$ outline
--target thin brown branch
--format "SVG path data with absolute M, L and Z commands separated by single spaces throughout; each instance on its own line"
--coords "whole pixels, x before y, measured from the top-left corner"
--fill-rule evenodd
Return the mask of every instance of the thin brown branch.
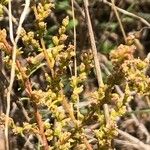
M 74 0 L 71 0 L 72 13 L 73 21 L 73 27 L 74 41 L 74 50 L 75 54 L 74 59 L 74 71 L 76 77 L 77 75 L 77 66 L 76 53 L 76 41 L 77 43 L 76 38 L 76 33 L 75 20 L 75 15 L 74 4 Z
M 37 108 L 37 104 L 35 102 L 37 98 L 35 94 L 33 93 L 32 89 L 32 85 L 28 78 L 28 77 L 24 69 L 23 68 L 23 67 L 18 59 L 16 59 L 16 65 L 22 77 L 22 81 L 24 85 L 24 86 L 29 98 L 30 98 L 33 103 L 34 113 L 36 121 L 38 125 L 40 134 L 42 138 L 42 140 L 43 144 L 42 142 L 43 148 L 44 150 L 48 150 L 49 149 L 46 137 L 44 132 L 44 128 L 42 118 Z M 9 49 L 6 50 L 7 54 L 9 52 L 11 56 L 12 52 L 12 48 L 5 39 L 4 43 L 5 41 L 5 45 L 8 45 L 5 47 Z
M 146 136 L 148 142 L 150 138 L 150 135 L 147 129 L 144 125 L 145 124 L 140 123 L 135 114 L 132 113 L 131 116 L 133 118 L 136 125 L 138 127 L 141 132 L 142 130 L 142 134 L 143 132 Z M 118 91 L 118 95 L 119 93 L 121 97 L 124 97 L 124 94 L 118 85 L 115 86 L 117 93 Z M 132 112 L 132 110 L 130 106 L 128 105 L 130 104 L 126 104 L 127 108 L 129 112 Z
M 43 141 L 42 145 L 43 143 L 44 150 L 50 150 L 50 146 L 49 148 L 46 137 L 44 131 L 44 126 L 41 115 L 38 110 L 37 106 L 34 102 L 34 112 L 35 110 L 34 114 L 35 112 L 35 117 L 38 125 L 39 131 L 40 129 L 40 134 L 42 138 L 42 143 Z
M 87 148 L 87 150 L 93 150 L 93 149 L 89 143 L 85 136 L 83 136 L 83 140 Z
M 8 129 L 9 120 L 10 108 L 10 99 L 11 101 L 10 97 L 12 89 L 14 79 L 15 73 L 15 68 L 16 52 L 17 46 L 14 40 L 13 31 L 13 27 L 12 20 L 11 15 L 12 17 L 12 11 L 11 2 L 10 0 L 8 4 L 9 10 L 9 27 L 10 39 L 13 45 L 12 58 L 12 65 L 11 69 L 10 82 L 7 93 L 7 101 L 6 99 L 7 103 L 6 113 L 5 126 L 5 142 L 6 150 L 9 150 L 9 144 Z
M 123 27 L 123 25 L 119 16 L 119 14 L 116 8 L 114 0 L 111 0 L 113 9 L 115 13 L 117 19 L 121 30 L 122 32 L 123 38 L 124 36 L 124 38 L 125 43 L 127 38 Z
M 91 44 L 92 50 L 94 57 L 95 68 L 98 82 L 99 86 L 100 87 L 104 85 L 102 78 L 101 70 L 98 58 L 96 44 L 95 45 L 95 40 L 93 31 L 90 17 L 88 7 L 88 0 L 84 0 L 84 4 L 86 19 L 87 24 L 88 28 L 89 35 Z
M 122 136 L 124 136 L 122 137 L 129 141 L 133 143 L 133 144 L 137 144 L 140 148 L 140 149 L 145 150 L 149 150 L 150 149 L 150 145 L 144 144 L 143 142 L 129 134 L 121 130 L 117 129 L 118 133 Z
M 104 104 L 103 107 L 105 119 L 106 126 L 110 124 L 109 110 L 108 105 L 106 104 Z
M 34 101 L 36 101 L 37 98 L 36 95 L 33 94 L 32 90 L 32 86 L 28 78 L 27 77 L 27 76 L 24 70 L 23 70 L 21 65 L 19 61 L 17 60 L 16 64 L 18 68 L 18 69 L 21 73 L 24 83 L 24 85 L 26 88 L 26 90 L 30 99 L 33 101 L 34 115 L 35 115 L 36 121 L 38 125 L 41 137 L 42 137 L 42 142 L 43 142 L 42 144 L 44 148 L 44 150 L 48 150 L 49 149 L 48 146 L 47 140 L 44 132 L 44 128 L 42 118 L 37 108 L 37 105 Z
M 140 21 L 147 26 L 150 27 L 150 23 L 146 20 L 143 18 L 139 16 L 129 12 L 116 6 L 116 8 L 117 10 L 125 15 L 129 16 L 136 19 Z M 110 6 L 111 7 L 112 7 L 112 3 L 108 2 L 107 0 L 103 0 L 103 4 L 104 3 Z
M 122 140 L 114 139 L 114 142 L 117 147 L 118 145 L 124 147 L 128 147 L 128 150 L 130 148 L 134 148 L 138 150 L 142 150 L 141 149 L 138 145 L 139 144 L 130 143 L 132 142 Z

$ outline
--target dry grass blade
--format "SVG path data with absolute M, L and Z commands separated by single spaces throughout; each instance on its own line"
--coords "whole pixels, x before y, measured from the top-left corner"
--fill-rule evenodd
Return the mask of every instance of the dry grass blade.
M 139 20 L 144 24 L 149 27 L 150 27 L 150 23 L 141 17 L 132 13 L 129 12 L 125 10 L 118 7 L 116 7 L 117 10 L 125 15 L 132 17 Z M 107 0 L 103 0 L 104 3 L 112 7 L 113 6 L 112 3 L 108 2 Z
M 12 15 L 11 10 L 12 12 L 11 1 L 9 1 L 9 23 L 10 29 L 9 27 L 10 31 L 10 38 L 12 42 L 13 46 L 12 57 L 12 65 L 10 79 L 10 83 L 8 88 L 7 97 L 7 108 L 6 113 L 5 130 L 5 138 L 6 146 L 6 150 L 9 150 L 9 146 L 8 133 L 8 122 L 10 121 L 8 121 L 10 110 L 10 98 L 13 84 L 15 76 L 16 60 L 17 44 L 20 34 L 22 25 L 27 14 L 27 9 L 28 9 L 30 4 L 30 0 L 26 0 L 25 2 L 25 6 L 20 18 L 19 25 L 17 31 L 18 32 L 16 37 L 14 41 L 13 33 L 14 35 L 13 30 Z
M 97 53 L 97 49 L 96 47 L 94 35 L 93 31 L 90 17 L 88 7 L 88 0 L 84 0 L 85 13 L 87 21 L 88 30 L 91 44 L 92 50 L 94 57 L 95 68 L 96 72 L 96 76 L 98 81 L 99 87 L 103 86 L 104 85 L 101 72 L 100 66 Z
M 139 147 L 139 149 L 145 150 L 149 150 L 150 149 L 150 145 L 145 144 L 138 139 L 125 132 L 121 130 L 117 129 L 118 133 L 122 136 L 124 136 L 122 137 L 129 141 L 133 143 L 133 144 L 137 144 Z

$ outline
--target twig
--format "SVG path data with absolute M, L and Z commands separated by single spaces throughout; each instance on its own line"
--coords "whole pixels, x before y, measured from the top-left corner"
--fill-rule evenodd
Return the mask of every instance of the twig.
M 34 107 L 35 115 L 39 130 L 40 130 L 40 133 L 42 138 L 42 142 L 44 150 L 51 150 L 51 149 L 48 145 L 46 137 L 44 131 L 44 125 L 42 121 L 42 118 L 39 112 L 36 104 L 34 102 Z
M 13 84 L 13 80 L 15 72 L 15 67 L 14 69 L 15 63 L 13 60 L 12 65 L 13 67 L 11 69 L 11 76 L 10 83 L 8 88 L 7 97 L 7 105 L 6 112 L 5 127 L 5 144 L 6 150 L 9 150 L 9 146 L 8 131 L 9 116 L 10 110 L 10 97 Z M 12 10 L 11 6 L 11 2 L 10 0 L 8 4 L 9 10 L 9 28 L 10 32 L 9 30 L 10 35 L 10 39 L 13 44 L 15 49 L 16 49 L 15 43 L 14 40 L 13 32 L 12 17 L 11 19 L 12 14 L 11 10 Z M 15 53 L 13 52 L 13 56 L 16 56 L 14 55 Z
M 32 100 L 33 104 L 33 106 L 35 118 L 37 122 L 39 128 L 40 136 L 41 134 L 44 150 L 48 150 L 48 145 L 47 140 L 45 135 L 44 130 L 42 119 L 40 114 L 37 108 L 37 106 L 35 102 L 38 97 L 35 97 L 37 96 L 33 93 L 32 88 L 32 86 L 25 71 L 22 66 L 19 60 L 17 58 L 16 63 L 16 65 L 21 75 L 23 84 L 24 84 L 24 86 L 29 98 Z M 9 54 L 13 53 L 12 52 L 12 48 L 8 43 L 6 40 L 7 39 L 1 39 L 4 40 L 0 42 L 4 43 L 2 42 L 6 43 L 3 45 L 7 45 L 5 46 L 6 48 L 6 52 Z
M 12 58 L 12 65 L 11 69 L 10 82 L 8 89 L 7 96 L 7 106 L 6 113 L 5 130 L 5 136 L 6 146 L 6 150 L 9 150 L 9 146 L 8 133 L 8 122 L 10 121 L 8 121 L 10 110 L 10 98 L 13 84 L 15 75 L 15 71 L 16 63 L 15 65 L 16 60 L 17 44 L 20 34 L 21 30 L 22 24 L 23 23 L 26 16 L 27 10 L 28 9 L 30 4 L 30 0 L 26 0 L 25 2 L 25 6 L 20 18 L 19 25 L 17 31 L 17 35 L 14 41 L 13 31 L 12 16 L 11 9 L 12 11 L 11 5 L 11 1 L 9 1 L 9 21 L 10 37 L 11 41 L 13 45 Z
M 30 134 L 28 138 L 24 137 L 26 141 L 23 147 L 26 148 L 30 147 L 28 148 L 30 149 L 34 149 L 33 143 L 30 142 L 30 139 L 31 141 L 34 137 L 31 133 L 31 136 Z
M 84 12 L 77 2 L 74 0 L 74 5 L 76 8 L 81 14 L 84 19 L 85 17 L 85 13 Z
M 147 129 L 144 125 L 145 124 L 140 123 L 138 119 L 137 118 L 133 112 L 131 115 L 134 120 L 135 124 L 139 129 L 140 130 L 146 135 L 146 142 L 148 143 L 150 140 L 150 135 Z M 130 104 L 127 104 L 127 108 L 129 112 L 132 112 L 132 110 L 130 106 L 128 105 Z
M 104 104 L 103 107 L 105 119 L 106 126 L 110 124 L 109 111 L 108 105 L 106 104 Z
M 150 149 L 150 145 L 145 144 L 138 139 L 125 132 L 121 130 L 117 129 L 118 133 L 122 136 L 127 140 L 133 143 L 133 144 L 137 144 L 140 148 L 140 149 L 145 150 L 149 150 Z
M 39 129 L 40 135 L 42 137 L 42 141 L 43 149 L 46 150 L 50 149 L 48 146 L 47 140 L 44 132 L 44 127 L 43 123 L 42 118 L 38 110 L 37 105 L 35 102 L 38 98 L 33 92 L 32 90 L 32 86 L 24 70 L 23 70 L 21 65 L 19 61 L 17 59 L 16 64 L 17 65 L 19 72 L 20 72 L 23 79 L 23 82 L 26 89 L 28 95 L 31 99 L 33 103 L 34 113 L 34 115 L 36 119 L 37 124 Z
M 132 13 L 129 12 L 125 10 L 118 7 L 116 7 L 117 10 L 122 13 L 128 16 L 132 17 L 141 21 L 141 22 L 149 27 L 150 27 L 150 23 L 141 17 Z M 112 7 L 112 3 L 108 2 L 107 0 L 103 0 L 103 4 L 104 3 Z M 101 1 L 102 0 L 100 0 L 100 1 Z
M 147 138 L 147 142 L 149 142 L 150 140 L 150 136 L 148 131 L 145 126 L 141 123 L 139 121 L 134 113 L 132 113 L 131 116 L 133 118 L 136 125 L 139 129 L 140 130 L 145 134 Z M 124 94 L 118 85 L 115 86 L 117 92 L 119 93 L 121 97 L 124 97 Z M 132 110 L 130 106 L 128 105 L 130 104 L 126 104 L 127 108 L 129 112 L 132 112 Z
M 22 25 L 28 13 L 29 8 L 30 4 L 30 0 L 25 0 L 25 6 L 20 18 L 19 23 L 19 25 L 17 29 L 17 35 L 15 39 L 15 43 L 17 44 L 19 39 L 22 27 Z
M 74 4 L 75 0 L 71 0 L 72 13 L 73 21 L 73 27 L 74 41 L 74 50 L 75 54 L 74 59 L 74 74 L 76 78 L 77 76 L 77 59 L 76 56 L 77 58 L 76 51 L 76 47 L 77 49 L 76 44 L 77 46 L 76 32 L 75 19 L 75 15 Z M 77 102 L 77 118 L 79 121 L 79 116 L 80 112 L 79 107 L 79 103 L 80 101 L 78 97 Z
M 123 25 L 120 18 L 116 8 L 114 0 L 111 0 L 113 9 L 115 13 L 117 19 L 121 30 L 122 32 L 123 38 L 124 36 L 124 38 L 125 43 L 127 38 L 123 27 Z
M 76 53 L 76 41 L 77 43 L 76 38 L 76 31 L 75 22 L 75 18 L 74 5 L 74 1 L 76 0 L 71 0 L 72 13 L 73 21 L 73 27 L 74 41 L 74 50 L 75 54 L 74 59 L 74 72 L 76 77 L 77 75 L 77 66 Z
M 18 25 L 19 24 L 16 18 L 12 15 L 12 20 L 15 25 Z M 8 8 L 3 5 L 3 9 L 6 14 L 9 15 L 9 10 L 7 9 Z
M 138 144 L 132 143 L 131 142 L 122 140 L 114 139 L 114 142 L 116 146 L 118 145 L 122 145 L 124 147 L 134 148 L 140 150 L 141 150 L 141 149 Z
M 140 130 L 145 134 L 147 138 L 146 142 L 149 142 L 150 140 L 150 136 L 148 131 L 144 125 L 138 121 L 138 120 L 134 113 L 133 114 L 132 112 L 132 110 L 130 106 L 128 105 L 130 104 L 126 104 L 127 108 L 130 114 L 131 112 L 132 114 L 131 114 L 132 120 L 133 118 L 136 125 L 137 126 L 139 127 L 139 131 Z M 115 88 L 118 93 L 121 97 L 124 97 L 124 94 L 118 85 L 115 85 Z M 107 69 L 106 72 L 107 73 L 109 74 L 107 75 L 111 75 L 110 71 Z M 104 64 L 102 65 L 106 67 L 104 67 L 103 67 L 104 69 L 108 68 L 104 65 Z
M 87 150 L 93 150 L 93 149 L 84 135 L 83 136 L 83 140 L 87 148 Z
M 104 85 L 102 77 L 101 69 L 100 64 L 98 58 L 97 50 L 95 42 L 94 34 L 93 31 L 90 17 L 88 7 L 88 0 L 84 0 L 85 15 L 86 17 L 88 29 L 90 38 L 91 45 L 94 57 L 95 68 L 98 82 L 99 87 L 103 87 Z M 105 114 L 106 112 L 105 116 L 106 124 L 106 126 L 108 122 L 109 124 L 109 114 L 108 105 L 106 104 L 104 104 L 103 107 Z
M 85 12 L 87 23 L 89 33 L 91 45 L 94 57 L 95 68 L 98 82 L 99 86 L 100 87 L 104 85 L 102 78 L 102 76 L 100 66 L 99 61 L 97 57 L 97 50 L 95 42 L 94 34 L 93 31 L 90 17 L 88 7 L 88 0 L 84 0 L 84 4 Z

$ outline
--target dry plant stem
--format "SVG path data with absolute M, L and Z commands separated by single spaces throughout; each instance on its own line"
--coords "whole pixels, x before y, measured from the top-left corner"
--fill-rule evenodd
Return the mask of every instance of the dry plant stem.
M 103 107 L 105 119 L 106 126 L 110 124 L 109 110 L 108 105 L 106 104 L 104 104 Z
M 73 112 L 70 108 L 70 104 L 68 102 L 65 97 L 64 97 L 62 101 L 62 103 L 65 109 L 69 114 L 70 118 L 71 118 L 75 125 L 77 125 L 77 120 L 76 120 Z M 52 77 L 54 77 L 54 72 L 52 68 L 51 69 L 50 65 L 51 67 L 50 62 L 48 55 L 45 45 L 43 38 L 42 37 L 40 41 L 43 49 L 43 51 L 44 55 L 49 67 L 51 70 Z M 37 17 L 37 10 L 35 6 L 33 8 L 35 15 L 36 19 Z M 70 137 L 70 135 L 64 140 L 62 140 L 64 141 L 60 143 L 62 143 L 67 142 Z M 63 96 L 63 90 L 61 90 L 62 98 Z M 77 70 L 75 67 L 76 70 L 74 71 L 78 71 Z
M 33 94 L 32 90 L 32 86 L 28 78 L 28 77 L 25 72 L 20 62 L 18 61 L 20 60 L 16 60 L 16 65 L 22 77 L 22 82 L 23 82 L 29 98 L 32 100 L 33 100 L 34 106 L 33 104 L 35 118 L 37 122 L 39 129 L 40 134 L 42 138 L 42 142 L 44 143 L 42 143 L 44 148 L 42 149 L 47 150 L 49 149 L 46 137 L 44 131 L 42 118 L 37 108 L 37 106 L 35 102 L 34 104 L 34 100 L 38 99 L 35 97 L 37 96 Z M 12 53 L 12 48 L 5 39 L 4 42 L 6 43 L 3 45 L 7 45 L 5 47 L 9 49 L 6 49 L 6 52 L 10 54 Z
M 139 130 L 143 131 L 141 132 L 145 134 L 147 138 L 146 142 L 149 142 L 150 140 L 150 136 L 148 131 L 144 125 L 138 121 L 137 116 L 136 118 L 135 114 L 132 113 L 131 116 L 134 121 L 139 128 Z M 118 85 L 115 85 L 115 88 L 118 93 L 121 97 L 124 97 L 124 94 Z M 111 75 L 110 71 L 109 71 L 105 65 L 104 64 L 102 65 L 104 69 L 108 75 Z M 126 105 L 129 112 L 132 112 L 131 108 L 128 104 Z
M 146 136 L 146 142 L 149 143 L 150 141 L 150 135 L 147 129 L 144 125 L 145 124 L 140 123 L 136 116 L 134 116 L 136 115 L 132 113 L 131 115 L 134 120 L 135 123 L 139 130 L 141 130 Z M 127 108 L 129 112 L 132 112 L 132 110 L 130 106 L 128 105 L 130 104 L 127 104 Z
M 135 114 L 132 113 L 131 116 L 133 118 L 136 125 L 139 129 L 140 131 L 141 129 L 142 133 L 144 133 L 146 135 L 147 139 L 146 141 L 149 142 L 150 140 L 150 135 L 148 131 L 145 126 L 141 123 L 140 123 Z M 121 97 L 124 97 L 124 94 L 118 85 L 115 86 L 117 93 L 118 91 L 118 95 L 119 93 Z M 132 112 L 132 110 L 130 106 L 128 105 L 130 104 L 126 104 L 127 108 L 129 112 Z
M 120 8 L 116 6 L 116 9 L 121 13 L 128 16 L 136 19 L 140 21 L 147 26 L 150 27 L 150 23 L 148 21 L 141 17 L 132 13 Z M 79 11 L 81 14 L 83 18 L 85 18 L 85 14 L 82 10 L 80 6 L 79 6 L 77 2 L 74 2 L 75 6 Z M 101 0 L 99 1 L 104 1 L 102 2 L 110 6 L 111 7 L 112 7 L 112 3 L 109 2 L 105 0 Z
M 150 100 L 148 96 L 145 97 L 148 107 L 150 108 Z
M 145 150 L 149 150 L 150 149 L 150 145 L 145 144 L 138 139 L 125 132 L 121 130 L 117 129 L 118 133 L 122 136 L 127 140 L 133 143 L 133 144 L 137 144 L 140 148 L 140 149 Z
M 31 147 L 31 145 L 33 145 L 30 141 L 35 138 L 33 136 L 31 133 L 31 136 L 30 134 L 28 138 L 24 137 L 26 141 L 23 147 L 25 148 L 28 147 L 26 146 Z M 32 146 L 32 149 L 34 149 L 34 146 Z
M 74 40 L 74 50 L 75 54 L 74 59 L 74 71 L 76 77 L 77 75 L 77 66 L 76 53 L 76 41 L 77 43 L 76 38 L 76 33 L 75 20 L 75 16 L 74 5 L 74 1 L 76 0 L 71 0 L 72 13 L 73 21 L 74 25 L 73 26 Z
M 35 102 L 33 102 L 34 114 L 37 122 L 41 137 L 42 137 L 42 140 L 43 144 L 42 142 L 44 149 L 44 150 L 48 150 L 48 145 L 46 137 L 44 132 L 44 128 L 42 118 L 38 110 L 37 106 Z M 24 85 L 26 88 L 26 92 L 27 90 L 28 95 L 33 101 L 37 99 L 35 94 L 34 96 L 32 93 L 32 86 L 28 78 L 26 78 L 27 76 L 23 69 L 22 68 L 22 67 L 19 61 L 16 62 L 19 72 L 20 71 L 21 74 L 23 79 Z
M 16 18 L 12 15 L 12 20 L 14 24 L 18 26 L 18 22 Z M 7 7 L 3 6 L 3 9 L 6 14 L 9 15 L 9 9 L 8 11 Z
M 83 136 L 83 140 L 88 150 L 93 150 L 93 149 L 84 135 Z
M 9 31 L 10 39 L 13 45 L 15 44 L 15 42 L 13 34 L 14 34 L 13 30 L 12 17 L 11 18 L 12 14 L 12 11 L 11 13 L 12 9 L 11 2 L 10 0 L 8 4 L 8 8 L 9 14 L 8 12 L 9 18 Z
M 85 13 L 84 12 L 77 2 L 74 0 L 74 5 L 76 8 L 81 14 L 84 19 L 85 17 Z
M 104 85 L 102 77 L 100 64 L 98 58 L 97 50 L 95 42 L 94 34 L 93 32 L 92 25 L 89 13 L 88 6 L 88 0 L 84 0 L 85 15 L 86 17 L 88 29 L 89 33 L 90 39 L 92 50 L 94 57 L 94 61 L 96 73 L 97 78 L 99 87 L 103 87 Z M 109 124 L 109 112 L 108 108 L 107 110 L 108 106 L 107 104 L 104 104 L 104 111 L 106 114 L 105 118 L 106 122 L 106 126 L 107 124 L 108 122 Z
M 76 78 L 77 76 L 77 65 L 76 52 L 76 44 L 77 42 L 76 37 L 76 33 L 75 20 L 75 16 L 74 3 L 75 0 L 71 0 L 72 14 L 74 24 L 73 27 L 74 41 L 74 50 L 75 54 L 74 59 L 74 72 Z M 79 120 L 79 112 L 80 114 L 79 105 L 79 97 L 77 100 L 77 120 Z
M 84 4 L 86 19 L 89 33 L 91 45 L 94 57 L 94 59 L 96 74 L 97 78 L 99 87 L 104 86 L 104 83 L 103 83 L 101 71 L 99 61 L 97 57 L 97 50 L 95 42 L 94 35 L 93 31 L 90 17 L 88 7 L 88 0 L 84 0 Z
M 8 88 L 7 97 L 7 106 L 6 113 L 5 130 L 5 138 L 6 146 L 6 150 L 9 150 L 9 146 L 8 133 L 8 122 L 10 121 L 8 121 L 10 110 L 10 98 L 13 84 L 15 76 L 15 72 L 16 64 L 15 65 L 16 60 L 17 44 L 20 34 L 21 30 L 22 24 L 26 16 L 27 9 L 28 9 L 30 4 L 30 0 L 26 0 L 25 2 L 25 6 L 20 18 L 19 23 L 19 25 L 17 29 L 17 35 L 14 41 L 13 33 L 14 35 L 13 31 L 12 16 L 11 10 L 12 11 L 11 5 L 11 1 L 9 1 L 9 21 L 10 37 L 11 41 L 13 45 L 12 58 L 12 65 L 11 70 L 10 83 Z
M 116 7 L 117 10 L 125 15 L 129 16 L 136 19 L 140 21 L 147 26 L 150 27 L 150 23 L 141 17 L 132 13 L 129 12 L 125 10 L 118 7 Z M 107 0 L 103 0 L 103 4 L 104 3 L 112 7 L 112 3 L 108 2 Z
M 115 1 L 113 0 L 111 0 L 113 9 L 115 13 L 117 19 L 121 30 L 124 38 L 125 43 L 126 41 L 126 35 L 124 30 L 123 25 L 120 18 L 115 5 Z
M 48 145 L 46 137 L 44 131 L 44 125 L 42 121 L 42 118 L 39 112 L 36 104 L 34 102 L 34 107 L 35 115 L 38 126 L 39 129 L 41 134 L 43 144 L 42 142 L 44 149 L 45 150 L 51 150 L 51 149 Z
M 27 120 L 28 123 L 31 119 L 28 115 L 28 114 L 24 107 L 22 103 L 18 100 L 19 101 L 16 101 L 17 106 L 20 107 L 21 107 L 21 108 L 26 120 Z
M 7 93 L 7 105 L 6 112 L 5 127 L 5 146 L 6 150 L 9 150 L 9 145 L 8 132 L 9 115 L 10 113 L 10 97 L 12 89 L 14 79 L 15 73 L 15 67 L 16 51 L 16 47 L 17 49 L 16 44 L 14 40 L 13 33 L 13 32 L 12 17 L 11 19 L 12 13 L 11 2 L 10 0 L 8 4 L 9 8 L 9 26 L 10 38 L 13 45 L 13 54 L 12 59 L 13 59 L 12 63 L 11 74 L 10 78 L 10 82 Z
M 26 92 L 27 90 L 28 95 L 31 99 L 32 101 L 33 99 L 34 116 L 35 114 L 36 122 L 37 122 L 41 137 L 42 137 L 42 140 L 43 144 L 42 142 L 44 149 L 44 150 L 48 150 L 49 149 L 48 146 L 47 140 L 44 132 L 44 128 L 42 118 L 38 110 L 37 105 L 34 101 L 34 100 L 38 99 L 35 97 L 37 96 L 31 93 L 33 93 L 32 90 L 32 86 L 29 80 L 30 79 L 28 79 L 26 74 L 22 68 L 22 67 L 19 61 L 16 62 L 19 72 L 20 71 L 21 74 L 23 79 L 24 86 L 26 87 Z
M 116 145 L 120 145 L 118 146 L 122 145 L 122 147 L 128 147 L 128 149 L 131 148 L 138 149 L 136 150 L 141 150 L 139 146 L 137 145 L 139 144 L 130 143 L 132 142 L 122 140 L 114 139 L 115 146 Z

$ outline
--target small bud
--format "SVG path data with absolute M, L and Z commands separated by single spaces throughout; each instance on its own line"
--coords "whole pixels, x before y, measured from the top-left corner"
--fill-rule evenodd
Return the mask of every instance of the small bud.
M 69 17 L 67 15 L 67 17 L 63 19 L 62 24 L 62 25 L 66 27 L 69 23 Z
M 53 36 L 52 38 L 53 42 L 56 46 L 59 44 L 59 40 L 57 36 Z

